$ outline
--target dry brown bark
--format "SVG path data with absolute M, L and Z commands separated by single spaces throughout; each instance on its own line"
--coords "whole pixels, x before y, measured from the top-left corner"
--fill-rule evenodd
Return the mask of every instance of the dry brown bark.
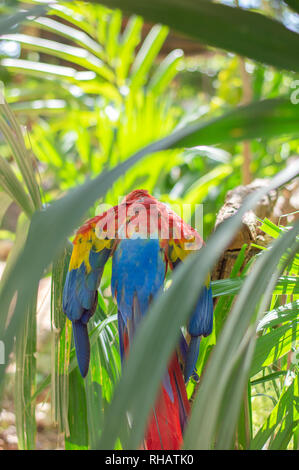
M 264 246 L 267 246 L 271 239 L 270 237 L 260 230 L 260 219 L 269 218 L 272 222 L 284 225 L 292 222 L 299 217 L 299 212 L 293 213 L 299 210 L 299 178 L 297 178 L 290 183 L 282 188 L 278 191 L 272 191 L 266 196 L 264 196 L 254 210 L 246 212 L 242 220 L 242 226 L 232 241 L 219 260 L 212 273 L 212 280 L 228 278 L 236 259 L 243 245 L 248 244 L 244 264 L 256 253 L 256 249 L 250 245 L 253 243 Z M 268 184 L 268 179 L 257 179 L 245 186 L 239 186 L 228 192 L 225 201 L 216 218 L 215 228 L 225 220 L 235 214 L 249 194 Z

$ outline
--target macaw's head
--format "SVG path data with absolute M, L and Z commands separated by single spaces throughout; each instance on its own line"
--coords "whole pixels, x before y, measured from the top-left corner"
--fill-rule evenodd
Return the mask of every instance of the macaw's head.
M 144 199 L 154 199 L 149 193 L 147 190 L 142 189 L 138 189 L 133 191 L 126 196 L 124 198 L 122 202 L 123 203 L 128 203 L 139 202 L 137 201 L 143 202 Z

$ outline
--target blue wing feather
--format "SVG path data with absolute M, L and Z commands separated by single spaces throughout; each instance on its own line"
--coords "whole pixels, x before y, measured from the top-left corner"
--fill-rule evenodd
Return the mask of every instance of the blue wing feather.
M 66 280 L 63 293 L 63 308 L 64 312 L 71 321 L 75 321 L 79 320 L 82 314 L 82 306 L 80 302 L 75 288 L 76 284 L 77 274 L 77 270 L 72 270 L 67 273 Z
M 194 312 L 189 321 L 188 330 L 191 336 L 185 360 L 184 373 L 185 382 L 187 382 L 195 369 L 197 360 L 199 353 L 200 342 L 201 336 L 207 336 L 211 334 L 213 327 L 213 303 L 211 285 L 207 286 L 204 286 L 197 303 Z
M 213 306 L 212 293 L 211 286 L 205 286 L 202 291 L 199 298 L 194 312 L 189 321 L 188 330 L 191 335 L 196 336 L 202 335 L 207 336 L 211 334 L 213 327 Z
M 94 251 L 91 246 L 88 259 L 90 266 L 88 270 L 84 259 L 77 269 L 71 269 L 67 274 L 63 294 L 63 308 L 64 312 L 73 324 L 73 330 L 76 353 L 79 367 L 82 376 L 85 377 L 88 371 L 90 353 L 90 349 L 87 326 L 88 321 L 95 311 L 97 304 L 97 289 L 100 283 L 105 264 L 111 252 L 111 249 L 105 248 L 100 251 Z
M 73 333 L 74 339 L 77 358 L 79 369 L 82 376 L 84 378 L 87 374 L 89 366 L 90 352 L 90 346 L 88 333 L 87 324 L 83 323 L 79 320 L 80 321 L 73 322 Z
M 181 356 L 183 356 L 184 372 L 184 377 L 186 383 L 192 375 L 197 377 L 196 370 L 196 364 L 199 353 L 200 341 L 201 336 L 207 336 L 212 333 L 213 325 L 213 306 L 212 293 L 210 281 L 209 280 L 203 288 L 199 297 L 193 313 L 188 324 L 188 333 L 191 335 L 187 349 L 185 344 L 181 341 L 180 348 L 181 352 Z M 172 258 L 171 263 L 174 270 L 182 261 L 179 257 L 174 261 Z M 173 249 L 173 245 L 169 245 L 169 254 L 170 258 Z

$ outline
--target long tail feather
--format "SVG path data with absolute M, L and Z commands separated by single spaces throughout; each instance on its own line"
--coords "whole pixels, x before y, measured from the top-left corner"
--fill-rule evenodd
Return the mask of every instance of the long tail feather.
M 181 370 L 178 362 L 177 355 L 175 354 L 168 369 L 171 390 L 167 387 L 163 383 L 157 400 L 151 416 L 146 435 L 146 448 L 149 450 L 177 450 L 181 448 L 183 440 L 183 433 L 190 407 L 187 397 L 186 390 Z
M 76 352 L 78 363 L 79 369 L 81 374 L 83 378 L 87 375 L 89 365 L 90 355 L 90 345 L 87 327 L 88 326 L 80 321 L 80 320 L 72 323 L 73 327 L 73 332 Z
M 184 376 L 185 382 L 187 382 L 195 369 L 196 363 L 199 353 L 199 349 L 201 338 L 200 336 L 191 336 L 191 337 L 188 349 L 186 354 L 184 372 Z

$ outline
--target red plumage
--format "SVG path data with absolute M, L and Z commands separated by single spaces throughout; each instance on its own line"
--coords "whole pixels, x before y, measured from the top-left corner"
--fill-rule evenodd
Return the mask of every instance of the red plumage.
M 176 450 L 180 449 L 183 441 L 183 432 L 190 409 L 185 386 L 181 370 L 176 353 L 175 353 L 169 366 L 168 371 L 170 379 L 170 383 L 173 394 L 173 402 L 171 399 L 164 386 L 161 386 L 157 400 L 155 404 L 154 410 L 151 414 L 145 438 L 145 445 L 147 450 L 157 450 L 161 449 Z

